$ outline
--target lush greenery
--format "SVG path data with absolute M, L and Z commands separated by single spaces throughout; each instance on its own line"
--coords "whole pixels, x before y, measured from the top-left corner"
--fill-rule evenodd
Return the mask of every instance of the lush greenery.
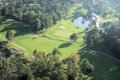
M 31 0 L 29 1 L 25 0 L 27 1 L 21 0 L 12 0 L 6 1 L 8 0 L 3 0 L 0 2 L 4 4 L 2 5 L 1 6 L 1 10 L 0 8 L 1 14 L 2 17 L 3 15 L 3 18 L 9 19 L 13 19 L 17 21 L 22 22 L 28 25 L 28 29 L 35 33 L 40 33 L 40 29 L 41 30 L 45 29 L 53 25 L 54 24 L 55 24 L 63 18 L 67 16 L 68 9 L 69 7 L 74 5 L 74 1 L 70 0 L 62 1 L 64 0 L 35 0 L 37 1 Z
M 103 10 L 104 10 L 105 13 L 104 16 L 101 14 L 100 15 L 102 19 L 101 22 L 100 28 L 96 28 L 95 25 L 91 25 L 93 26 L 86 32 L 86 40 L 87 46 L 88 46 L 97 50 L 104 52 L 109 55 L 116 57 L 120 59 L 119 48 L 119 41 L 120 35 L 119 37 L 120 33 L 119 32 L 120 28 L 119 30 L 120 25 L 119 16 L 120 13 L 118 7 L 119 7 L 119 3 L 116 3 L 116 1 L 114 2 L 111 0 L 105 2 L 103 7 L 100 8 Z M 104 7 L 109 9 L 107 10 L 102 9 L 103 8 L 105 8 Z M 96 11 L 93 12 L 97 13 Z M 93 0 L 91 0 L 92 3 Z M 101 0 L 100 0 L 100 1 L 104 2 Z M 99 8 L 98 10 L 100 11 Z M 98 6 L 100 7 L 100 5 Z
M 62 20 L 57 24 L 55 26 L 48 28 L 50 29 L 45 30 L 45 36 L 47 37 L 43 37 L 44 35 L 43 33 L 39 35 L 40 36 L 31 33 L 25 28 L 21 28 L 21 26 L 25 26 L 23 24 L 19 23 L 11 25 L 12 23 L 10 22 L 11 23 L 10 25 L 9 22 L 11 20 L 8 20 L 5 22 L 9 24 L 7 24 L 2 24 L 1 27 L 2 33 L 1 31 L 0 39 L 5 40 L 7 39 L 5 38 L 6 32 L 6 28 L 7 30 L 9 29 L 11 30 L 12 29 L 15 34 L 15 39 L 14 37 L 13 42 L 9 43 L 10 45 L 15 46 L 18 48 L 19 48 L 25 52 L 27 57 L 31 57 L 30 56 L 34 50 L 35 49 L 45 52 L 50 52 L 55 48 L 59 48 L 59 49 L 62 53 L 63 56 L 61 58 L 63 59 L 68 57 L 73 53 L 77 53 L 80 48 L 80 46 L 82 47 L 84 41 L 83 36 L 85 34 L 81 34 L 76 42 L 72 42 L 71 44 L 71 40 L 69 40 L 70 35 L 72 35 L 74 33 L 81 33 L 84 31 L 81 29 L 76 29 L 76 26 L 69 20 Z M 14 24 L 14 21 L 13 22 Z
M 3 49 L 2 51 L 0 51 L 1 54 L 5 54 L 0 56 L 0 79 L 3 80 L 36 80 L 87 80 L 92 72 L 93 74 L 94 69 L 93 65 L 90 64 L 88 60 L 84 59 L 81 62 L 79 54 L 72 54 L 71 57 L 68 58 L 67 63 L 68 64 L 64 64 L 61 60 L 60 62 L 60 54 L 59 50 L 56 49 L 51 53 L 40 52 L 36 50 L 33 52 L 33 56 L 32 56 L 31 60 L 29 60 L 26 58 L 25 58 L 23 54 L 20 54 L 19 50 L 15 49 L 17 48 L 7 47 L 9 48 L 4 47 L 3 42 L 0 42 L 1 49 Z M 6 55 L 6 50 L 4 52 L 4 48 L 5 49 L 7 49 L 9 51 Z M 8 53 L 12 55 L 6 56 Z
M 1 39 L 0 46 L 0 79 L 7 80 L 120 80 L 120 71 L 119 62 L 118 62 L 112 58 L 106 56 L 106 54 L 114 57 L 114 55 L 120 56 L 119 51 L 120 43 L 119 36 L 120 32 L 119 25 L 113 22 L 108 22 L 113 20 L 118 19 L 119 13 L 118 7 L 113 4 L 120 4 L 114 2 L 111 0 L 105 0 L 107 1 L 101 0 L 62 0 L 1 0 L 0 15 L 0 41 Z M 75 18 L 81 16 L 84 18 L 88 18 L 92 13 L 99 14 L 102 19 L 101 23 L 102 22 L 106 22 L 102 26 L 103 29 L 96 28 L 93 24 L 85 31 L 82 29 L 75 26 L 71 21 Z M 110 55 L 106 53 L 112 52 Z M 102 51 L 106 52 L 101 54 Z
M 120 60 L 120 52 L 119 54 L 120 50 L 119 48 L 120 46 L 120 39 L 119 41 L 120 37 L 120 30 L 119 25 L 117 25 L 113 24 L 112 26 L 108 25 L 109 26 L 103 26 L 105 27 L 104 31 L 102 30 L 98 30 L 100 29 L 95 28 L 91 30 L 86 33 L 86 42 L 89 47 L 94 48 L 100 51 L 101 49 L 101 51 L 109 53 L 110 56 L 110 53 L 115 56 L 119 58 Z M 113 23 L 108 23 L 111 24 Z

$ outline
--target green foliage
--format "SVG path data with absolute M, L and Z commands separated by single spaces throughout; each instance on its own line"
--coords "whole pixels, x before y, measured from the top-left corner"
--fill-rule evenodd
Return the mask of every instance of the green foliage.
M 108 8 L 111 6 L 108 5 L 108 1 L 100 0 L 94 1 L 96 0 L 84 0 L 80 2 L 84 3 L 83 4 L 83 7 L 88 10 L 88 13 L 95 13 L 104 17 L 105 17 L 110 14 L 111 14 L 111 10 Z
M 86 9 L 81 9 L 80 12 L 82 15 L 87 15 L 88 14 L 88 10 Z
M 6 37 L 8 41 L 12 41 L 14 37 L 14 33 L 12 31 L 8 30 L 6 34 Z
M 54 50 L 53 48 L 52 54 L 55 55 L 53 54 L 57 54 L 61 55 L 60 49 L 59 51 L 56 47 Z
M 86 33 L 86 44 L 90 47 L 98 50 L 99 47 L 99 51 L 100 50 L 104 52 L 108 52 L 108 51 L 116 57 L 120 58 L 120 56 L 119 51 L 120 51 L 118 47 L 119 45 L 120 31 L 119 33 L 120 28 L 118 26 L 120 25 L 114 24 L 111 22 L 112 23 L 108 23 L 114 25 L 114 27 L 109 25 L 110 26 L 106 26 L 106 27 L 103 32 L 103 30 L 100 30 L 96 28 L 91 30 Z
M 75 33 L 74 33 L 70 36 L 70 40 L 75 42 L 78 38 L 78 35 Z
M 23 14 L 22 8 L 18 8 L 16 11 L 16 14 L 20 20 L 22 20 Z
M 7 9 L 5 7 L 1 9 L 1 16 L 6 16 L 7 12 Z
M 8 10 L 8 14 L 10 14 L 14 16 L 15 16 L 15 7 L 13 6 L 9 6 Z
M 78 63 L 79 61 L 79 55 L 77 54 L 72 54 L 70 58 L 70 60 L 68 64 L 68 73 L 67 71 L 68 75 L 68 80 L 79 80 L 80 76 L 80 68 Z
M 60 62 L 60 57 L 59 55 L 61 54 L 54 54 L 42 52 L 35 50 L 34 49 L 33 55 L 29 61 L 28 59 L 24 57 L 24 55 L 20 54 L 22 55 L 15 54 L 15 53 L 11 55 L 11 56 L 7 58 L 1 57 L 0 62 L 0 77 L 2 80 L 6 79 L 4 80 L 14 80 L 12 79 L 17 80 L 83 80 L 83 78 L 81 78 L 81 74 L 83 75 L 83 73 L 81 73 L 81 70 L 79 62 L 80 62 L 80 58 L 79 54 L 72 54 L 70 58 L 69 56 L 68 64 L 64 64 L 61 60 Z
M 93 65 L 91 65 L 87 59 L 83 59 L 81 62 L 80 66 L 81 68 L 82 73 L 86 75 L 89 75 L 93 73 L 94 69 Z
M 41 20 L 40 22 L 39 18 L 36 18 L 33 25 L 34 26 L 32 30 L 37 33 L 38 33 L 39 30 L 40 32 L 41 24 Z
M 50 52 L 55 48 L 59 48 L 59 49 L 62 54 L 61 59 L 64 59 L 68 57 L 73 53 L 80 49 L 80 45 L 81 47 L 83 43 L 83 37 L 84 33 L 82 34 L 80 38 L 78 38 L 78 40 L 71 45 L 66 47 L 60 48 L 58 47 L 62 45 L 62 46 L 66 46 L 65 42 L 66 43 L 70 43 L 70 42 L 69 38 L 72 33 L 73 35 L 73 32 L 76 28 L 74 24 L 70 21 L 72 20 L 61 20 L 60 22 L 56 24 L 56 25 L 44 30 L 45 34 L 46 37 L 42 37 L 44 33 L 40 34 L 38 38 L 38 35 L 30 34 L 27 33 L 28 29 L 27 31 L 27 27 L 23 28 L 22 29 L 23 24 L 19 23 L 14 24 L 10 23 L 4 25 L 0 25 L 0 30 L 5 29 L 7 25 L 8 26 L 9 26 L 7 29 L 12 28 L 12 29 L 15 33 L 16 38 L 15 36 L 14 41 L 15 42 L 11 43 L 11 45 L 19 48 L 24 51 L 25 51 L 26 54 L 24 54 L 28 57 L 30 57 L 32 55 L 32 51 L 36 50 L 35 49 L 43 51 Z M 6 40 L 5 36 L 6 32 L 1 32 L 0 39 L 2 40 Z M 83 30 L 78 28 L 77 33 L 79 33 L 83 32 Z M 66 28 L 65 29 L 61 29 L 62 26 Z M 10 20 L 8 20 L 4 22 L 6 22 L 6 23 Z M 33 44 L 32 45 L 32 46 L 29 45 Z M 8 25 L 13 25 L 11 26 Z M 24 30 L 25 28 L 26 30 Z M 42 31 L 43 33 L 43 30 Z
M 6 4 L 7 2 L 7 8 L 6 6 L 4 2 L 5 1 L 0 1 L 4 3 L 3 5 L 2 3 L 2 8 L 0 9 L 1 11 L 2 16 L 4 16 L 8 18 L 16 20 L 16 21 L 25 23 L 31 26 L 28 28 L 35 33 L 39 33 L 37 32 L 44 29 L 42 28 L 47 28 L 53 25 L 54 24 L 55 24 L 59 21 L 64 17 L 66 17 L 68 11 L 68 7 L 70 7 L 71 1 L 72 0 L 68 1 L 56 0 L 49 1 L 51 0 L 47 0 L 29 1 L 17 0 L 19 1 L 12 0 L 14 1 L 10 0 L 10 1 L 5 0 Z M 73 0 L 72 2 L 74 2 Z M 72 4 L 73 6 L 73 3 Z
M 23 61 L 25 60 L 20 56 L 18 56 L 12 55 L 11 57 L 4 59 L 0 60 L 0 64 L 1 62 L 0 66 L 1 64 L 2 69 L 0 69 L 1 75 L 0 74 L 1 79 L 5 80 L 3 79 L 9 80 L 7 79 L 12 80 L 14 79 L 15 80 L 21 79 L 20 80 L 24 77 L 24 79 L 28 80 L 27 79 L 29 80 L 32 79 L 31 76 L 32 78 L 31 73 L 32 75 L 31 71 L 32 72 L 30 67 L 29 67 L 28 63 L 24 63 L 27 61 Z

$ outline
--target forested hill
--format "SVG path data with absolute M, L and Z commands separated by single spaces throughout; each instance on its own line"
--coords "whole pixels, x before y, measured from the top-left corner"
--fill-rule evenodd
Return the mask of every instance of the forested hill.
M 39 33 L 39 31 L 45 28 L 52 26 L 54 23 L 55 25 L 57 21 L 60 21 L 60 19 L 65 18 L 67 15 L 68 9 L 74 5 L 74 0 L 2 0 L 1 3 L 1 8 L 0 6 L 1 12 L 1 16 L 2 16 L 7 19 L 10 18 L 11 20 L 11 18 L 17 21 L 20 21 L 25 23 L 30 26 L 27 28 L 29 29 L 33 32 L 35 33 Z

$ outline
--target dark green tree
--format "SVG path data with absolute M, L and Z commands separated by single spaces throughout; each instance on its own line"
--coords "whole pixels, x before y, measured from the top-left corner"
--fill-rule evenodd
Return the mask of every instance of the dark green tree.
M 59 49 L 58 48 L 54 48 L 56 49 L 53 49 L 52 53 L 53 55 L 56 54 L 61 55 L 61 53 Z
M 75 42 L 78 38 L 78 35 L 76 33 L 72 33 L 74 34 L 70 35 L 70 40 Z
M 14 33 L 10 30 L 8 30 L 6 34 L 6 38 L 8 41 L 12 41 L 14 38 Z
M 19 19 L 22 20 L 23 14 L 23 10 L 20 8 L 19 7 L 16 11 L 16 14 Z
M 38 34 L 41 29 L 41 22 L 39 18 L 36 18 L 33 25 L 33 31 Z
M 70 58 L 69 59 L 71 60 L 69 60 L 67 73 L 68 75 L 68 80 L 79 80 L 80 78 L 79 74 L 80 76 L 80 68 L 78 63 L 80 59 L 80 58 L 79 54 L 72 54 Z
M 10 6 L 8 9 L 8 14 L 10 14 L 14 16 L 16 16 L 15 9 L 15 7 L 14 6 Z
M 6 9 L 5 7 L 1 9 L 1 14 L 2 16 L 6 16 L 7 12 L 7 7 Z
M 93 65 L 91 65 L 87 59 L 83 59 L 81 62 L 80 66 L 81 70 L 84 75 L 89 75 L 93 73 L 94 69 Z

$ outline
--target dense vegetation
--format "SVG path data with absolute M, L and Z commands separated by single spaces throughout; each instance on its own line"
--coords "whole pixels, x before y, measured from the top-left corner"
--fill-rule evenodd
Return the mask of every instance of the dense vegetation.
M 114 20 L 110 21 L 109 20 L 104 22 L 105 21 L 101 21 L 100 28 L 98 28 L 94 25 L 92 25 L 91 29 L 89 29 L 86 33 L 86 42 L 89 47 L 93 48 L 98 50 L 109 54 L 110 55 L 115 56 L 120 59 L 120 55 L 119 51 L 120 52 L 119 48 L 120 42 L 119 44 L 120 34 L 120 22 L 119 15 L 117 15 L 117 13 L 119 14 L 120 12 L 118 11 L 119 3 L 114 2 L 111 0 L 111 4 L 109 0 L 109 5 L 107 5 L 104 1 L 104 4 L 101 4 L 104 6 L 100 7 L 100 4 L 99 6 L 100 10 L 99 9 L 94 9 L 100 11 L 100 12 L 98 13 L 102 12 L 102 14 L 99 15 L 103 17 L 103 18 L 112 19 Z M 118 5 L 114 7 L 116 9 L 112 9 L 114 8 L 110 6 L 113 6 L 114 4 Z M 105 10 L 106 9 L 105 8 L 109 8 L 110 9 Z M 98 12 L 94 11 L 92 11 L 96 13 Z M 88 9 L 91 11 L 93 10 Z M 101 8 L 104 8 L 105 9 L 103 9 Z M 101 1 L 103 0 L 99 0 Z M 96 6 L 95 8 L 97 8 Z M 115 17 L 115 21 L 114 19 Z M 102 11 L 101 10 L 104 10 Z
M 89 47 L 99 50 L 99 51 L 108 52 L 110 56 L 110 53 L 115 56 L 119 58 L 120 60 L 120 52 L 119 54 L 120 50 L 119 48 L 120 46 L 120 39 L 119 41 L 120 37 L 120 30 L 119 25 L 114 25 L 110 26 L 111 25 L 107 26 L 103 26 L 105 27 L 105 30 L 103 31 L 96 28 L 95 28 L 91 30 L 86 33 L 86 42 Z
M 28 25 L 28 29 L 35 33 L 40 33 L 40 29 L 41 30 L 45 29 L 53 25 L 54 24 L 55 24 L 62 19 L 62 18 L 67 16 L 67 14 L 68 10 L 71 5 L 74 5 L 74 1 L 70 0 L 62 1 L 64 0 L 35 0 L 37 1 L 31 0 L 29 1 L 25 0 L 27 1 L 21 0 L 12 0 L 6 1 L 8 0 L 3 0 L 0 2 L 4 4 L 2 5 L 1 6 L 1 17 L 2 15 L 5 20 L 5 18 L 8 19 L 13 19 L 19 22 L 22 22 Z
M 5 80 L 50 80 L 79 80 L 77 79 L 83 80 L 88 79 L 91 74 L 92 74 L 94 69 L 93 65 L 90 64 L 88 60 L 85 59 L 81 61 L 79 55 L 80 54 L 72 54 L 70 58 L 68 58 L 67 63 L 63 63 L 60 59 L 61 55 L 61 53 L 57 48 L 55 49 L 50 53 L 40 52 L 36 50 L 33 51 L 32 59 L 31 57 L 30 60 L 24 56 L 25 53 L 20 50 L 19 50 L 16 48 L 7 47 L 7 46 L 8 44 L 12 42 L 14 37 L 14 33 L 13 31 L 8 29 L 8 30 L 6 33 L 6 39 L 9 41 L 5 42 L 7 45 L 4 44 L 3 45 L 4 42 L 1 42 L 0 46 L 1 46 L 0 50 L 1 48 L 0 55 L 1 53 L 0 62 L 0 68 L 1 66 L 0 73 L 0 79 Z M 64 1 L 60 0 L 60 1 L 55 0 L 49 1 L 50 0 L 26 1 L 20 0 L 18 1 L 14 0 L 9 1 L 5 0 L 4 1 L 2 0 L 3 5 L 1 5 L 1 23 L 4 21 L 8 20 L 6 19 L 11 19 L 18 22 L 21 22 L 26 25 L 23 26 L 23 30 L 25 26 L 27 30 L 29 30 L 35 33 L 39 34 L 41 30 L 43 30 L 55 24 L 59 21 L 64 17 L 64 18 L 67 16 L 68 8 L 73 5 L 74 5 L 74 1 Z M 76 34 L 72 34 L 74 35 L 71 35 L 70 39 L 75 41 L 77 38 Z
M 93 65 L 90 64 L 88 60 L 84 59 L 81 62 L 79 54 L 72 54 L 71 57 L 69 57 L 67 61 L 68 61 L 67 64 L 64 64 L 60 59 L 60 55 L 61 57 L 60 51 L 56 49 L 54 49 L 52 53 L 38 52 L 40 51 L 34 50 L 33 55 L 31 59 L 32 60 L 27 60 L 29 59 L 25 58 L 23 54 L 21 54 L 21 51 L 13 47 L 9 47 L 7 48 L 3 46 L 5 46 L 2 41 L 0 45 L 0 49 L 2 49 L 2 51 L 0 51 L 1 54 L 5 54 L 0 56 L 0 79 L 3 80 L 85 80 L 89 78 L 89 74 L 90 75 L 92 74 L 94 69 Z M 7 55 L 6 53 L 7 51 Z

